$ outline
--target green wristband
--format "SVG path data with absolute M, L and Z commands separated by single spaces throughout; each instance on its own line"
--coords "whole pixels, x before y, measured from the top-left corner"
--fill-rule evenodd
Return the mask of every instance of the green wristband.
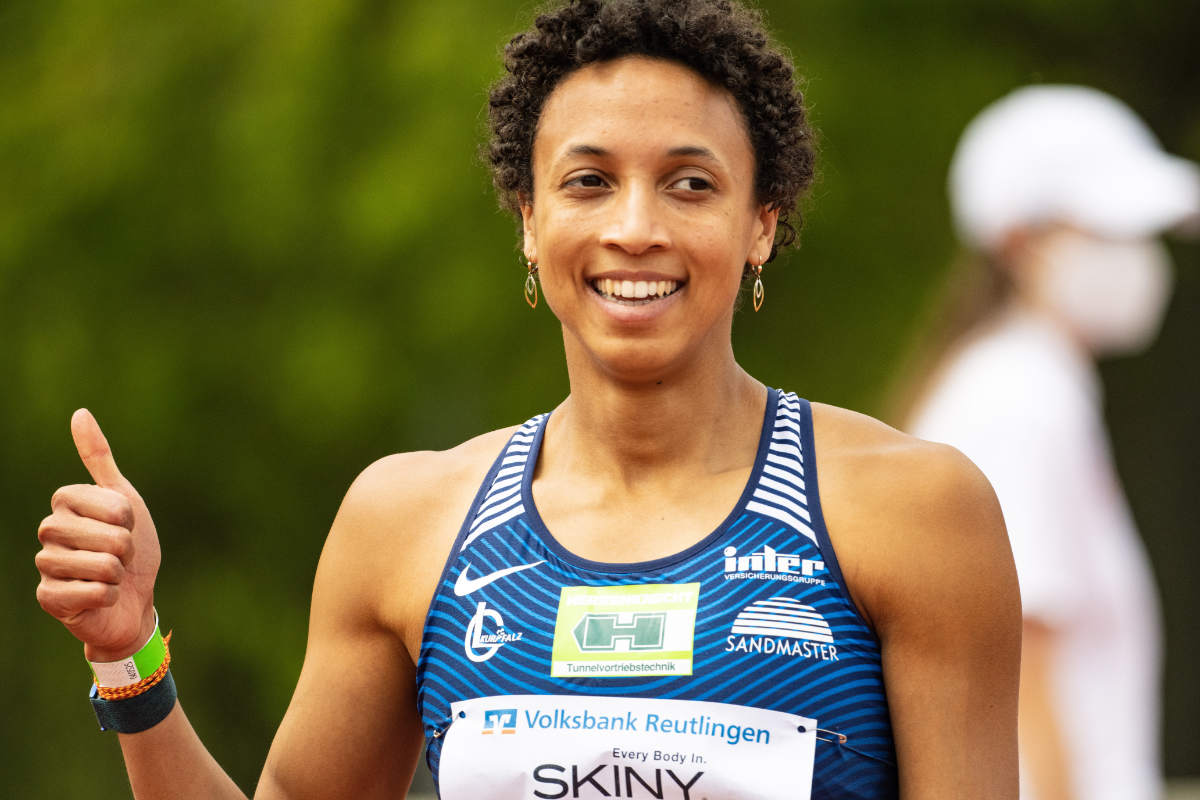
M 96 683 L 100 688 L 113 689 L 135 684 L 156 672 L 166 659 L 166 646 L 158 624 L 158 616 L 156 611 L 154 630 L 148 641 L 134 654 L 122 660 L 110 662 L 89 662 Z

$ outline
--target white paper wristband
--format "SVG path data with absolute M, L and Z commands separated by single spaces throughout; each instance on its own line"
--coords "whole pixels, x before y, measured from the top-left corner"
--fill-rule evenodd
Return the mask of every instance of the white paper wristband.
M 127 658 L 111 662 L 89 662 L 98 686 L 102 688 L 119 688 L 137 683 L 154 673 L 164 661 L 166 653 L 164 641 L 159 629 L 157 612 L 155 612 L 155 628 L 148 640 L 137 652 Z

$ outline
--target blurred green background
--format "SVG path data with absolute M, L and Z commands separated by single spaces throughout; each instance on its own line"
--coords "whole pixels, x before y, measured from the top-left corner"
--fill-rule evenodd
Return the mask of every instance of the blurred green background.
M 122 467 L 148 500 L 163 538 L 164 560 L 156 599 L 166 627 L 176 629 L 174 671 L 193 724 L 237 781 L 251 790 L 301 667 L 311 580 L 323 538 L 345 489 L 363 466 L 390 451 L 444 447 L 554 406 L 567 391 L 557 325 L 544 306 L 532 312 L 522 300 L 514 221 L 498 210 L 478 156 L 487 84 L 498 76 L 501 43 L 531 19 L 530 3 L 229 0 L 5 0 L 0 5 L 0 546 L 6 725 L 0 731 L 0 774 L 9 797 L 128 797 L 115 737 L 97 732 L 79 645 L 34 602 L 36 528 L 57 485 L 85 480 L 66 427 L 73 408 L 88 405 L 104 425 Z M 773 30 L 793 50 L 822 141 L 821 178 L 807 206 L 802 247 L 766 269 L 767 303 L 760 314 L 741 312 L 734 329 L 739 358 L 764 382 L 885 417 L 923 328 L 940 315 L 941 291 L 957 255 L 943 190 L 945 167 L 960 129 L 980 107 L 1016 85 L 1030 81 L 1085 82 L 1122 96 L 1147 119 L 1171 151 L 1200 160 L 1200 5 L 1191 0 L 944 0 L 777 0 L 763 3 Z M 1194 382 L 1200 333 L 1200 245 L 1173 243 L 1180 280 L 1162 338 L 1149 354 L 1104 365 L 1118 462 L 1162 585 L 1168 640 L 1165 753 L 1170 776 L 1200 775 L 1200 634 L 1195 623 L 1200 426 Z

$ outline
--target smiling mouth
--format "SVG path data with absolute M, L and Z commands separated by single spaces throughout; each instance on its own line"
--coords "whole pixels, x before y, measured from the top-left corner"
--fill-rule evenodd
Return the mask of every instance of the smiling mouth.
M 590 281 L 591 288 L 606 299 L 625 305 L 638 305 L 650 303 L 675 293 L 682 287 L 682 283 L 674 280 L 658 281 L 638 281 L 601 278 Z

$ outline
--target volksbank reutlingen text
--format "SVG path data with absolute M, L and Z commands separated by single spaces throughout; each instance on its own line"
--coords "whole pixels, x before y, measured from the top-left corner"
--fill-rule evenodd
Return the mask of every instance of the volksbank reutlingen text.
M 587 710 L 577 713 L 569 713 L 561 708 L 550 711 L 530 710 L 524 711 L 526 726 L 532 729 L 591 730 L 629 731 L 719 738 L 731 745 L 748 744 L 770 744 L 770 730 L 721 722 L 706 715 L 699 715 L 683 718 L 664 716 L 659 714 L 627 712 L 623 715 L 594 715 Z

